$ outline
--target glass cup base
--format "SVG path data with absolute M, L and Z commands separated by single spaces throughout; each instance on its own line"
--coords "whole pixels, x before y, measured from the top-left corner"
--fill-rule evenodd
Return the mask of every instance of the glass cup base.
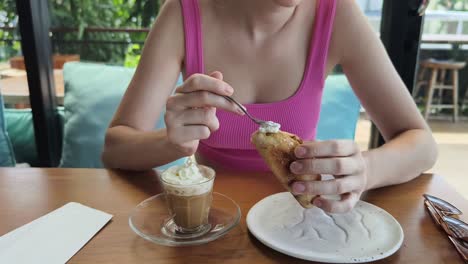
M 164 235 L 177 239 L 190 239 L 202 236 L 209 232 L 211 228 L 211 224 L 205 224 L 198 227 L 190 230 L 182 228 L 176 225 L 173 218 L 171 218 L 162 226 L 161 231 Z

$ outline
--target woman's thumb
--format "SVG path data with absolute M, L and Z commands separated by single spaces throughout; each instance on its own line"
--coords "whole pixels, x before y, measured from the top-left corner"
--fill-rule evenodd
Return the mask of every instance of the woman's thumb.
M 222 80 L 223 80 L 223 75 L 222 73 L 218 71 L 215 71 L 210 74 L 208 75 L 210 76 L 217 79 Z

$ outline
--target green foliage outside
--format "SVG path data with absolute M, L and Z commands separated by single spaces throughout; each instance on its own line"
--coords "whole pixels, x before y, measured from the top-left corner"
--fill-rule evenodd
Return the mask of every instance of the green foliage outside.
M 430 7 L 435 10 L 442 10 L 461 11 L 468 11 L 468 1 L 464 0 L 439 0 L 431 2 Z
M 0 30 L 0 40 L 7 40 L 0 42 L 0 62 L 4 61 L 18 53 L 20 49 L 20 44 L 18 41 L 14 41 L 14 39 L 18 39 L 18 34 L 17 30 L 15 31 L 8 31 Z M 12 27 L 16 25 L 17 21 L 15 9 L 15 0 L 0 0 L 0 27 Z
M 135 67 L 137 66 L 141 56 L 141 53 L 142 45 L 138 44 L 131 44 L 133 45 L 129 45 L 127 51 L 125 58 L 124 65 L 126 67 Z
M 144 41 L 147 33 L 94 32 L 88 32 L 84 30 L 88 27 L 119 28 L 149 28 L 157 15 L 162 1 L 156 0 L 49 0 L 51 27 L 63 27 L 79 29 L 73 32 L 57 32 L 52 36 L 54 53 L 71 54 L 80 54 L 82 60 L 101 62 L 111 64 L 124 65 L 129 67 L 136 66 L 139 60 Z M 0 62 L 8 60 L 11 56 L 21 55 L 18 29 L 12 31 L 0 30 L 0 40 L 6 40 L 0 42 Z M 6 26 L 15 27 L 17 23 L 15 0 L 0 0 L 0 27 Z M 468 0 L 431 0 L 429 10 L 445 10 L 468 11 Z M 456 22 L 426 21 L 424 33 L 437 34 L 453 33 L 456 29 Z M 468 21 L 464 26 L 464 33 L 468 35 Z
M 157 15 L 161 4 L 161 0 L 49 0 L 49 8 L 51 27 L 77 28 L 72 32 L 57 32 L 52 36 L 54 53 L 69 54 L 80 54 L 82 61 L 91 61 L 130 66 L 137 66 L 142 47 L 141 43 L 146 39 L 147 33 L 103 32 L 88 32 L 84 29 L 88 27 L 117 28 L 145 28 L 150 27 Z M 13 27 L 17 25 L 17 19 L 15 7 L 15 0 L 0 0 L 0 27 L 5 26 Z M 0 42 L 0 61 L 6 60 L 12 56 L 20 54 L 20 46 L 18 41 Z M 19 40 L 19 32 L 0 30 L 0 39 Z

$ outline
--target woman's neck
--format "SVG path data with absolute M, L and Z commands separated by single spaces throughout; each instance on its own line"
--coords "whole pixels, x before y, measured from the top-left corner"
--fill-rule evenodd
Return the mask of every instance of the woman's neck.
M 229 17 L 234 20 L 240 25 L 246 27 L 248 32 L 253 40 L 262 40 L 266 39 L 271 35 L 275 34 L 283 29 L 288 23 L 294 15 L 297 7 L 284 7 L 277 4 L 270 0 L 222 0 L 217 2 L 219 7 L 221 7 L 223 15 Z

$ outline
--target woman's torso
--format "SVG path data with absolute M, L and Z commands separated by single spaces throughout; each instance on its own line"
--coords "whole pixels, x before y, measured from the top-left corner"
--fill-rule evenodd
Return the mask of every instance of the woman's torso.
M 222 6 L 223 1 L 199 0 L 201 20 L 202 39 L 205 73 L 210 73 L 214 71 L 219 71 L 223 73 L 225 81 L 235 89 L 234 97 L 242 103 L 264 103 L 281 101 L 292 96 L 298 88 L 302 79 L 306 64 L 316 15 L 316 0 L 303 0 L 290 21 L 278 32 L 267 37 L 260 36 L 254 37 L 243 25 L 242 17 L 237 21 L 225 15 L 230 13 L 229 6 Z M 335 64 L 330 60 L 327 64 L 327 72 L 330 72 Z
M 251 113 L 259 117 L 281 123 L 283 130 L 296 134 L 307 140 L 314 139 L 319 113 L 323 80 L 334 64 L 331 59 L 334 55 L 328 55 L 328 41 L 330 37 L 326 27 L 330 27 L 332 7 L 331 1 L 303 1 L 286 24 L 274 34 L 266 35 L 250 32 L 245 25 L 246 21 L 229 14 L 228 6 L 223 5 L 223 1 L 201 0 L 182 0 L 184 11 L 194 14 L 192 9 L 198 6 L 200 20 L 187 19 L 187 13 L 184 16 L 186 40 L 188 34 L 195 36 L 193 31 L 199 31 L 198 48 L 186 42 L 186 62 L 198 56 L 202 61 L 196 67 L 190 66 L 186 67 L 186 78 L 195 72 L 209 73 L 216 70 L 223 73 L 225 81 L 235 89 L 234 97 L 244 104 Z M 218 110 L 217 115 L 220 122 L 220 129 L 212 134 L 210 138 L 200 142 L 198 154 L 203 163 L 220 168 L 250 170 L 266 170 L 267 168 L 250 143 L 250 135 L 258 127 L 246 118 Z

